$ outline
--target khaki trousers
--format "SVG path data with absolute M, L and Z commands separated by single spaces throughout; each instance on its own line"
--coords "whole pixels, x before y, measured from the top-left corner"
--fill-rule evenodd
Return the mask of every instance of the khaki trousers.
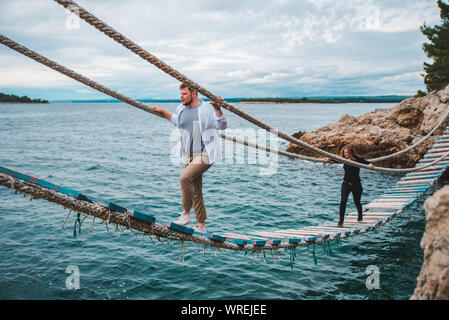
M 184 159 L 184 169 L 180 177 L 182 201 L 182 207 L 186 212 L 190 212 L 191 208 L 194 207 L 195 216 L 198 223 L 204 223 L 207 218 L 206 211 L 202 194 L 202 175 L 212 166 L 209 162 L 208 155 L 204 153 L 203 154 Z

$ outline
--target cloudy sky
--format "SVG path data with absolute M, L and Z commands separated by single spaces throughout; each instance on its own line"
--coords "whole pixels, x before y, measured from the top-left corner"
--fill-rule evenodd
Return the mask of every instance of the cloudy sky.
M 225 97 L 290 97 L 344 95 L 412 95 L 419 89 L 425 89 L 421 75 L 422 65 L 426 58 L 422 50 L 422 43 L 426 40 L 418 28 L 424 23 L 431 25 L 440 24 L 439 11 L 435 0 L 274 0 L 270 1 L 242 0 L 195 0 L 189 1 L 167 0 L 163 1 L 149 0 L 78 0 L 77 3 L 162 60 L 215 94 Z M 178 98 L 178 82 L 155 67 L 113 41 L 83 21 L 78 21 L 60 5 L 51 0 L 0 0 L 0 33 L 43 55 L 111 88 L 134 98 Z M 108 97 L 31 60 L 0 44 L 0 92 L 11 93 L 52 100 L 69 99 L 104 99 Z

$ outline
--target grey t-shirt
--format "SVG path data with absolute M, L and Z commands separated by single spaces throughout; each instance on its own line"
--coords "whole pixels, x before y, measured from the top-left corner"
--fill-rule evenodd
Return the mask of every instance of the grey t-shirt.
M 200 154 L 204 151 L 204 144 L 202 140 L 199 124 L 198 110 L 202 103 L 195 107 L 187 107 L 183 110 L 179 116 L 179 128 L 183 130 L 181 130 L 181 139 L 183 156 L 186 157 L 192 156 Z

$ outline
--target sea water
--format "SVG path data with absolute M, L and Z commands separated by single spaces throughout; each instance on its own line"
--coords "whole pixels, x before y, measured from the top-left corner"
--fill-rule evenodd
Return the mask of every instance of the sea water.
M 84 221 L 81 234 L 74 237 L 72 232 L 76 216 L 73 212 L 62 229 L 68 210 L 44 200 L 31 200 L 0 186 L 0 299 L 337 299 L 407 299 L 412 295 L 423 260 L 423 252 L 419 245 L 425 226 L 423 203 L 428 193 L 391 222 L 372 232 L 343 240 L 338 247 L 332 245 L 332 255 L 326 253 L 322 246 L 298 247 L 293 265 L 288 250 L 279 250 L 274 257 L 269 250 L 264 256 L 237 251 L 221 251 L 188 242 L 184 259 L 180 261 L 181 243 L 174 241 L 161 243 L 146 237 L 126 231 L 121 235 L 111 225 L 108 230 L 97 220 L 91 233 L 92 216 Z M 51 103 L 46 105 L 0 104 L 0 165 L 73 189 L 97 198 L 104 198 L 167 221 L 175 220 L 181 212 L 179 177 L 183 167 L 173 155 L 177 131 L 168 121 L 120 103 Z M 293 160 L 280 156 L 268 173 L 268 165 L 257 159 L 250 162 L 250 150 L 228 152 L 224 163 L 214 165 L 203 175 L 203 192 L 208 214 L 207 227 L 210 232 L 242 233 L 311 226 L 337 220 L 343 171 L 342 165 L 323 166 L 319 163 Z M 338 120 L 344 114 L 359 115 L 394 104 L 235 104 L 240 108 L 276 128 L 290 134 L 300 131 L 310 131 Z M 398 175 L 361 169 L 361 175 L 364 192 L 362 198 L 364 204 L 377 198 L 402 177 Z M 256 127 L 224 109 L 229 129 L 259 138 Z M 378 287 L 367 286 L 372 268 L 378 271 Z M 288 142 L 272 140 L 267 136 L 266 143 L 285 151 Z M 78 290 L 67 284 L 74 269 L 78 272 Z M 169 111 L 174 111 L 177 103 L 158 103 Z M 351 197 L 348 202 L 347 213 L 356 210 Z

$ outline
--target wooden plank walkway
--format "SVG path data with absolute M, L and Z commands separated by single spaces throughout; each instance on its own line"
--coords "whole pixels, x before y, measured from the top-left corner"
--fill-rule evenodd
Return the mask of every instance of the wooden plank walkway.
M 268 231 L 256 231 L 246 234 L 233 234 L 233 239 L 245 239 L 247 244 L 259 237 L 263 236 L 268 243 L 272 240 L 276 239 L 282 242 L 295 243 L 299 245 L 335 240 L 358 235 L 371 231 L 389 222 L 402 212 L 408 206 L 412 204 L 434 185 L 446 170 L 449 163 L 449 157 L 444 159 L 436 165 L 419 172 L 411 172 L 406 174 L 392 187 L 386 190 L 380 198 L 372 201 L 364 206 L 365 210 L 362 222 L 357 221 L 358 212 L 351 212 L 346 215 L 343 227 L 337 227 L 338 219 L 316 226 L 311 226 L 295 229 Z M 443 134 L 439 137 L 421 160 L 417 164 L 417 166 L 422 166 L 434 160 L 442 155 L 449 150 L 449 126 L 447 126 Z M 226 240 L 228 240 L 225 233 L 224 236 Z

